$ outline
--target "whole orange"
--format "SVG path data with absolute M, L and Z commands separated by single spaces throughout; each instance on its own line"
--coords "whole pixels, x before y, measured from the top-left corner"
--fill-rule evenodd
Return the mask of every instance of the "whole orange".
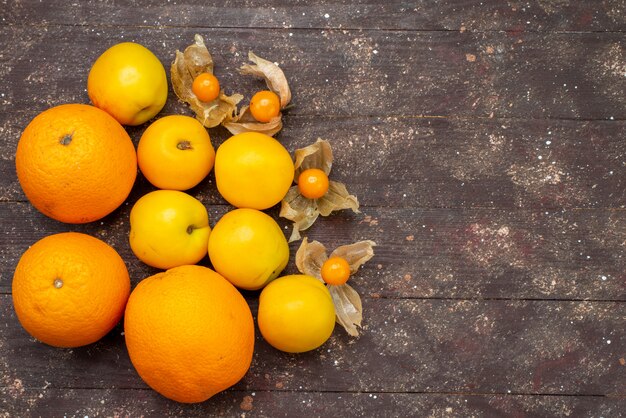
M 120 206 L 129 194 L 137 175 L 137 160 L 134 145 L 125 130 L 115 119 L 105 112 L 92 106 L 80 104 L 67 104 L 51 108 L 37 115 L 24 130 L 18 144 L 15 161 L 18 179 L 26 196 L 35 207 L 49 217 L 66 223 L 86 223 L 102 218 Z
M 126 309 L 124 324 L 126 343 L 131 361 L 142 379 L 157 392 L 175 401 L 188 403 L 201 402 L 237 383 L 246 373 L 251 363 L 254 345 L 254 327 L 251 312 L 245 300 L 235 287 L 219 274 L 205 267 L 194 265 L 188 265 L 173 268 L 145 279 L 139 283 L 130 296 Z
M 12 287 L 13 302 L 18 319 L 27 332 L 44 343 L 59 347 L 77 347 L 95 342 L 108 333 L 121 319 L 130 291 L 130 281 L 128 272 L 123 260 L 113 248 L 97 238 L 81 233 L 68 232 L 48 236 L 40 240 L 23 253 L 14 272 Z

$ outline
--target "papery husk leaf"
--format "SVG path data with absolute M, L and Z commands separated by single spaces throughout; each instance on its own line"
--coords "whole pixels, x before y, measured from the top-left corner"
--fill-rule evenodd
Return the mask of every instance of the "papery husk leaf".
M 194 34 L 194 43 L 188 46 L 183 53 L 186 64 L 192 77 L 194 78 L 201 73 L 206 72 L 213 73 L 214 69 L 214 63 L 212 57 L 205 44 L 202 36 L 198 34 Z
M 272 136 L 279 132 L 282 128 L 282 114 L 280 114 L 266 123 L 259 122 L 252 116 L 248 106 L 244 106 L 241 110 L 239 114 L 233 118 L 227 118 L 221 124 L 234 135 L 246 132 L 257 132 Z
M 257 56 L 253 53 L 249 51 L 249 58 L 255 65 L 245 64 L 241 67 L 240 72 L 245 75 L 253 75 L 264 79 L 269 89 L 278 94 L 281 102 L 281 109 L 285 107 L 291 99 L 291 93 L 285 76 L 282 70 L 275 64 Z M 238 114 L 231 118 L 226 118 L 221 124 L 233 134 L 237 134 L 247 132 L 257 132 L 272 136 L 279 132 L 282 128 L 282 113 L 280 113 L 269 121 L 265 123 L 257 121 L 252 115 L 247 105 Z
M 198 119 L 205 127 L 210 128 L 217 126 L 226 118 L 232 118 L 236 111 L 236 106 L 244 98 L 239 93 L 229 96 L 220 91 L 218 98 L 210 102 L 202 102 L 193 94 L 192 87 L 193 82 L 197 75 L 204 72 L 213 73 L 213 61 L 211 55 L 205 45 L 202 36 L 195 34 L 194 43 L 187 47 L 184 52 L 176 51 L 176 56 L 170 70 L 173 89 L 178 98 L 189 105 Z
M 377 245 L 374 241 L 368 240 L 364 240 L 348 245 L 344 245 L 337 248 L 331 253 L 330 257 L 338 256 L 344 259 L 349 263 L 351 275 L 352 274 L 356 273 L 360 266 L 369 260 L 374 256 L 374 252 L 373 247 Z
M 336 322 L 340 324 L 351 336 L 358 336 L 359 334 L 357 327 L 361 327 L 362 317 L 362 306 L 361 299 L 357 292 L 350 286 L 347 283 L 339 286 L 335 286 L 331 285 L 327 286 L 332 297 L 336 313 Z
M 297 186 L 292 186 L 281 203 L 281 209 L 279 215 L 294 222 L 293 229 L 289 242 L 295 241 L 301 238 L 299 231 L 305 230 L 313 224 L 319 215 L 319 213 L 315 200 L 305 198 L 300 193 Z
M 314 277 L 323 282 L 321 275 L 321 270 L 322 266 L 327 259 L 328 258 L 325 246 L 321 243 L 317 241 L 313 241 L 309 243 L 307 238 L 305 237 L 296 253 L 295 262 L 298 269 L 301 273 Z
M 301 172 L 307 169 L 314 168 L 321 169 L 328 176 L 331 170 L 333 159 L 332 149 L 328 141 L 318 138 L 315 143 L 295 151 L 295 161 L 294 165 L 295 169 L 295 176 L 296 182 Z
M 353 195 L 350 195 L 343 183 L 336 182 L 331 180 L 329 183 L 329 188 L 326 194 L 317 200 L 317 206 L 319 211 L 322 216 L 328 216 L 331 212 L 344 209 L 352 209 L 355 213 L 359 213 L 359 203 L 357 197 Z
M 269 89 L 279 96 L 281 104 L 281 109 L 285 108 L 291 100 L 291 92 L 287 80 L 283 71 L 274 63 L 259 57 L 250 51 L 248 55 L 249 60 L 252 61 L 255 65 L 245 64 L 240 68 L 240 73 L 246 75 L 253 75 L 264 79 Z

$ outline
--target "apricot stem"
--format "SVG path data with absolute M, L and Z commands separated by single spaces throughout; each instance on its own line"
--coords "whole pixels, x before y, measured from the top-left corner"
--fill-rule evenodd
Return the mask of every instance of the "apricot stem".
M 181 140 L 183 141 L 178 142 L 177 147 L 180 150 L 186 150 L 193 149 L 193 148 L 190 141 L 185 140 Z

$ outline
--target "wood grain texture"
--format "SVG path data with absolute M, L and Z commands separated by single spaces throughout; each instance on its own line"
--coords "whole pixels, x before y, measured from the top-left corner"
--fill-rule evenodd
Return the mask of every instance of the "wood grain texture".
M 16 404 L 29 415 L 75 418 L 102 416 L 131 416 L 154 417 L 172 416 L 201 417 L 211 416 L 288 417 L 294 416 L 317 417 L 326 416 L 328 411 L 340 411 L 345 416 L 388 417 L 406 417 L 409 412 L 419 417 L 468 416 L 509 417 L 514 416 L 618 416 L 626 406 L 626 400 L 606 397 L 534 396 L 502 395 L 399 393 L 349 393 L 290 391 L 248 391 L 230 390 L 217 395 L 205 403 L 194 405 L 186 405 L 172 402 L 147 389 L 115 390 L 83 389 L 21 388 L 15 380 L 9 387 L 1 389 L 7 396 L 0 403 L 13 409 Z
M 398 209 L 372 207 L 364 209 L 361 215 L 341 212 L 319 221 L 304 235 L 323 243 L 331 250 L 338 246 L 366 239 L 376 240 L 375 258 L 363 266 L 352 280 L 354 287 L 364 296 L 390 298 L 424 298 L 609 300 L 626 302 L 626 262 L 621 251 L 626 240 L 626 212 L 607 210 L 538 211 L 518 210 L 513 212 L 484 209 Z M 0 203 L 0 226 L 4 232 L 0 249 L 0 293 L 9 293 L 13 272 L 22 253 L 37 240 L 52 233 L 71 231 L 88 233 L 106 241 L 120 252 L 128 267 L 134 284 L 158 271 L 146 266 L 135 257 L 128 245 L 128 216 L 133 203 L 139 196 L 134 194 L 122 208 L 102 220 L 86 225 L 66 225 L 45 217 L 27 203 Z M 214 205 L 208 207 L 211 226 L 231 207 Z M 297 273 L 293 260 L 298 243 L 291 244 L 291 261 L 284 273 Z M 288 234 L 289 223 L 281 218 L 279 222 Z M 196 194 L 201 201 L 205 200 L 204 194 Z M 211 266 L 206 257 L 201 264 Z
M 56 104 L 88 101 L 84 87 L 91 64 L 106 48 L 120 41 L 140 41 L 148 47 L 169 67 L 176 49 L 183 49 L 192 42 L 195 33 L 203 34 L 216 62 L 216 74 L 226 92 L 239 91 L 249 97 L 264 85 L 256 79 L 239 75 L 236 70 L 245 63 L 248 50 L 279 63 L 287 75 L 295 97 L 290 115 L 373 116 L 414 117 L 424 115 L 429 116 L 592 119 L 619 120 L 626 118 L 626 79 L 623 75 L 624 52 L 621 33 L 513 34 L 501 32 L 483 33 L 384 31 L 308 30 L 295 31 L 283 30 L 168 28 L 137 28 L 53 26 L 34 30 L 28 26 L 0 26 L 0 43 L 6 45 L 1 61 L 0 80 L 11 87 L 0 100 L 0 112 L 39 111 Z M 180 108 L 173 95 L 164 111 L 172 112 Z
M 623 329 L 626 322 L 626 306 L 618 303 L 581 302 L 401 300 L 366 298 L 363 303 L 366 315 L 363 334 L 355 340 L 338 328 L 323 348 L 296 356 L 280 352 L 265 343 L 258 332 L 251 370 L 234 388 L 247 391 L 272 390 L 327 392 L 410 392 L 501 394 L 604 395 L 625 397 L 626 377 L 621 360 L 624 355 Z M 17 378 L 26 389 L 48 387 L 62 389 L 99 388 L 103 389 L 146 388 L 130 363 L 119 327 L 102 340 L 90 346 L 68 350 L 54 348 L 35 342 L 18 324 L 8 294 L 0 297 L 3 351 L 0 356 L 0 367 L 7 386 Z M 251 309 L 255 314 L 258 306 L 256 298 L 249 298 Z
M 619 417 L 626 408 L 626 258 L 626 102 L 625 51 L 626 11 L 623 0 L 504 0 L 388 0 L 322 1 L 230 0 L 215 4 L 191 0 L 114 0 L 67 2 L 56 0 L 12 0 L 0 2 L 0 311 L 0 417 L 59 416 L 332 416 L 415 417 L 474 416 L 501 417 L 568 416 Z M 365 319 L 362 337 L 354 339 L 338 328 L 324 347 L 299 356 L 273 350 L 257 332 L 253 365 L 246 377 L 234 387 L 199 405 L 184 405 L 167 400 L 148 388 L 133 369 L 125 348 L 121 324 L 97 344 L 70 350 L 55 349 L 34 341 L 18 324 L 11 301 L 11 278 L 21 254 L 38 239 L 56 232 L 79 231 L 99 237 L 117 249 L 127 263 L 133 285 L 157 271 L 136 260 L 128 245 L 128 216 L 133 203 L 152 188 L 141 175 L 126 203 L 106 218 L 87 225 L 66 225 L 45 217 L 28 203 L 15 177 L 14 154 L 21 131 L 39 111 L 65 102 L 89 102 L 85 88 L 89 68 L 99 54 L 117 41 L 137 41 L 149 47 L 168 69 L 175 51 L 190 44 L 195 33 L 203 34 L 216 62 L 216 72 L 227 92 L 251 95 L 265 84 L 237 73 L 249 50 L 279 63 L 289 78 L 296 105 L 285 114 L 285 127 L 277 137 L 291 152 L 321 137 L 331 141 L 336 159 L 330 178 L 345 182 L 361 203 L 361 214 L 342 212 L 320 220 L 304 235 L 333 247 L 363 239 L 376 240 L 375 256 L 350 281 L 363 297 Z M 231 208 L 217 193 L 213 174 L 190 192 L 207 206 L 212 225 Z M 190 113 L 172 94 L 161 115 Z M 216 147 L 229 136 L 224 129 L 210 132 Z M 243 292 L 256 315 L 259 292 Z M 128 129 L 136 145 L 145 126 Z M 278 220 L 288 235 L 289 222 Z M 284 273 L 297 271 L 291 261 Z M 292 260 L 299 243 L 292 243 Z
M 7 1 L 5 16 L 1 23 L 22 24 L 25 20 L 30 22 L 35 14 L 37 24 L 146 26 L 289 28 L 293 29 L 310 28 L 370 29 L 506 31 L 626 31 L 625 8 L 620 0 L 608 0 L 593 2 L 582 0 L 537 1 L 457 0 L 452 1 L 418 0 L 410 2 L 399 0 L 350 0 L 334 1 L 324 0 L 313 3 L 301 0 L 293 1 L 270 1 L 231 0 L 215 4 L 187 0 L 167 1 L 150 0 L 132 1 L 107 0 L 90 3 L 78 2 L 74 4 L 59 0 L 42 2 L 35 0 Z
M 309 144 L 319 137 L 331 140 L 335 158 L 331 177 L 346 184 L 364 206 L 374 207 L 425 208 L 567 209 L 578 208 L 626 208 L 626 142 L 626 123 L 614 121 L 575 121 L 555 120 L 537 121 L 498 119 L 382 118 L 334 118 L 288 115 L 283 131 L 276 137 L 292 152 Z M 33 112 L 0 113 L 0 134 L 5 140 L 0 156 L 5 163 L 0 166 L 0 201 L 26 201 L 15 175 L 14 154 L 22 130 L 37 113 Z M 207 204 L 224 204 L 214 185 L 215 178 L 211 175 L 194 190 Z M 218 147 L 228 135 L 223 129 L 211 129 L 213 144 Z M 137 144 L 145 126 L 128 129 Z M 141 193 L 150 189 L 143 178 L 136 188 Z M 181 113 L 189 114 L 187 109 L 181 108 Z

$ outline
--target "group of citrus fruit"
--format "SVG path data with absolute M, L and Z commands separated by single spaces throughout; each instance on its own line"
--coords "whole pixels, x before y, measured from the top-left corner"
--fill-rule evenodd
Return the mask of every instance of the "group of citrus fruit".
M 31 335 L 47 344 L 60 347 L 78 347 L 101 339 L 124 317 L 125 342 L 132 363 L 143 380 L 162 395 L 181 402 L 201 402 L 241 380 L 251 364 L 255 335 L 252 313 L 238 289 L 261 290 L 257 323 L 265 340 L 280 351 L 301 352 L 317 348 L 329 338 L 335 325 L 335 310 L 330 293 L 321 281 L 305 275 L 278 277 L 289 261 L 289 246 L 282 230 L 273 218 L 261 211 L 280 203 L 294 181 L 294 162 L 285 147 L 272 137 L 259 133 L 242 133 L 228 138 L 215 152 L 208 132 L 198 120 L 181 114 L 158 118 L 145 129 L 136 148 L 122 125 L 140 125 L 156 117 L 166 102 L 169 87 L 163 65 L 153 53 L 139 44 L 127 42 L 112 46 L 95 61 L 89 73 L 87 91 L 92 104 L 65 104 L 43 111 L 28 124 L 19 140 L 15 160 L 18 179 L 28 200 L 42 213 L 64 223 L 86 223 L 101 219 L 119 207 L 127 198 L 135 182 L 138 167 L 144 177 L 158 189 L 139 198 L 130 212 L 129 243 L 134 254 L 146 264 L 166 271 L 144 279 L 132 290 L 125 262 L 113 248 L 95 237 L 71 231 L 45 237 L 25 251 L 16 268 L 13 280 L 13 300 L 18 320 Z M 234 207 L 211 228 L 205 204 L 183 191 L 198 185 L 213 168 L 218 192 Z M 251 99 L 251 113 L 261 122 L 280 111 L 275 92 L 261 91 Z M 219 82 L 212 74 L 197 76 L 192 90 L 202 102 L 214 100 L 220 92 Z M 314 171 L 300 181 L 302 193 L 319 198 L 328 188 L 328 179 Z M 333 260 L 321 271 L 330 284 L 344 284 L 350 274 L 345 260 Z M 214 270 L 196 264 L 208 254 Z

